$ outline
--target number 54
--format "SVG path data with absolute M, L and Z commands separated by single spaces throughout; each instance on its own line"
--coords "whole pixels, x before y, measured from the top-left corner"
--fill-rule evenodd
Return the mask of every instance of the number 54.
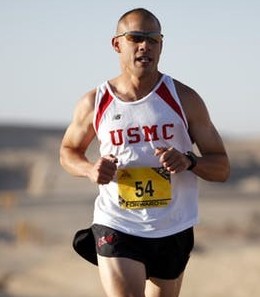
M 153 194 L 155 190 L 153 188 L 152 181 L 150 180 L 148 180 L 147 183 L 145 183 L 142 181 L 136 181 L 135 184 L 135 188 L 136 190 L 135 195 L 140 198 L 144 196 L 144 194 L 149 194 L 150 197 L 154 195 Z

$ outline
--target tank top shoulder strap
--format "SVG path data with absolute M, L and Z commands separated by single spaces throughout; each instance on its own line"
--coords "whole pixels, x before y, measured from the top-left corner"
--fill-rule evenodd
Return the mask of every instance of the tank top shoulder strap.
M 99 124 L 106 110 L 112 101 L 113 99 L 113 97 L 109 91 L 109 89 L 107 83 L 108 82 L 103 82 L 103 83 L 99 85 L 96 89 L 95 105 L 94 112 L 93 125 L 96 132 L 98 132 Z
M 176 86 L 175 85 L 174 80 L 171 76 L 165 75 L 164 74 L 163 80 L 156 90 L 156 93 L 171 106 L 174 110 L 180 117 L 182 120 L 187 130 L 188 128 L 188 124 L 187 119 L 185 115 L 185 113 L 182 107 L 181 101 L 176 90 Z

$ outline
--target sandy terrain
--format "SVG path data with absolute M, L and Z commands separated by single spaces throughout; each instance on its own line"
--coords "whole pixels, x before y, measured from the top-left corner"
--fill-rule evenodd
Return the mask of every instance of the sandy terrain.
M 43 203 L 39 207 L 37 202 L 32 203 L 24 202 L 9 214 L 8 219 L 14 217 L 17 225 L 19 222 L 23 231 L 16 230 L 19 238 L 12 242 L 1 243 L 1 260 L 0 273 L 2 290 L 6 296 L 21 297 L 55 297 L 59 296 L 70 297 L 103 297 L 104 293 L 101 287 L 96 267 L 86 262 L 76 255 L 70 244 L 74 230 L 88 224 L 91 218 L 91 201 L 87 204 L 83 199 L 67 200 L 56 198 Z M 196 246 L 187 269 L 181 296 L 186 297 L 196 297 L 205 296 L 209 297 L 222 296 L 238 297 L 259 296 L 260 292 L 259 276 L 260 272 L 260 243 L 259 212 L 259 198 L 253 195 L 248 201 L 236 201 L 236 198 L 227 200 L 223 197 L 211 200 L 201 199 L 201 222 L 196 229 Z
M 8 149 L 2 147 L 0 159 L 0 169 L 6 168 L 7 164 L 13 163 L 20 168 L 22 158 L 33 176 L 40 168 L 43 173 L 36 178 L 29 177 L 26 189 L 0 189 L 0 297 L 105 297 L 99 281 L 97 268 L 81 259 L 72 249 L 71 242 L 74 232 L 78 229 L 83 228 L 91 223 L 94 198 L 96 194 L 96 186 L 85 180 L 72 178 L 64 173 L 60 168 L 57 161 L 57 150 L 60 138 L 60 134 L 52 136 L 48 135 L 48 142 L 52 148 L 45 141 L 39 157 L 32 148 L 25 147 L 17 149 L 14 144 L 10 144 Z M 230 180 L 226 185 L 201 182 L 200 213 L 201 222 L 195 229 L 196 243 L 195 248 L 186 271 L 182 290 L 181 297 L 260 297 L 260 159 L 258 150 L 260 141 L 250 141 L 226 141 L 232 161 L 232 175 Z M 35 144 L 38 151 L 39 144 Z M 94 158 L 95 148 L 92 152 Z

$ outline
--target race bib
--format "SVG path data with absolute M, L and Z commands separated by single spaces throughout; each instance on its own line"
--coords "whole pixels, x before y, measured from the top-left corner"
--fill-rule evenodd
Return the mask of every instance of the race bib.
M 118 192 L 119 203 L 122 208 L 129 209 L 137 209 L 155 207 L 166 207 L 170 203 L 171 199 L 171 184 L 170 173 L 163 168 L 143 167 L 137 168 L 125 168 L 117 170 Z

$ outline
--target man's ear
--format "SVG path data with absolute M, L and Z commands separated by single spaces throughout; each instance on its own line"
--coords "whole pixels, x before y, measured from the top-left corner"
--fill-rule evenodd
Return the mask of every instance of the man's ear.
M 114 49 L 117 53 L 118 53 L 122 52 L 120 50 L 120 45 L 118 39 L 119 38 L 113 37 L 112 40 L 112 45 Z

